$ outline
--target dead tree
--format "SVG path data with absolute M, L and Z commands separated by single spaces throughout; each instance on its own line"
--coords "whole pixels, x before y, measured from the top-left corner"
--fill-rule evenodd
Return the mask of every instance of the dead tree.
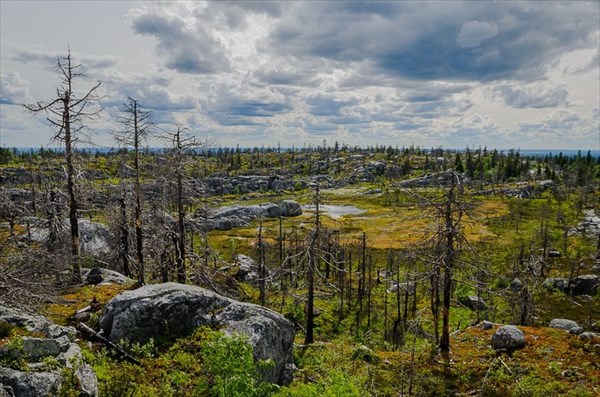
M 438 221 L 438 230 L 429 240 L 434 256 L 429 259 L 433 264 L 433 268 L 430 273 L 431 285 L 431 306 L 434 322 L 434 331 L 437 342 L 438 336 L 439 307 L 441 303 L 442 325 L 442 331 L 439 340 L 439 347 L 443 355 L 447 356 L 450 349 L 450 333 L 449 326 L 453 281 L 455 264 L 457 263 L 460 243 L 467 243 L 462 231 L 463 223 L 463 216 L 472 205 L 464 200 L 462 193 L 463 187 L 457 174 L 451 173 L 450 185 L 445 191 L 443 196 L 436 199 L 429 198 L 412 192 L 408 192 L 425 204 L 426 208 L 433 212 Z M 440 281 L 442 295 L 440 298 Z
M 78 140 L 78 136 L 85 126 L 84 122 L 95 116 L 100 112 L 99 99 L 97 91 L 101 83 L 97 83 L 83 95 L 79 96 L 73 87 L 74 82 L 83 75 L 79 70 L 82 65 L 72 63 L 70 48 L 66 56 L 57 58 L 57 65 L 60 75 L 60 84 L 56 91 L 56 98 L 50 101 L 25 105 L 25 109 L 35 115 L 42 113 L 47 114 L 47 120 L 58 130 L 53 137 L 56 141 L 64 142 L 67 179 L 68 204 L 71 241 L 71 254 L 72 282 L 81 284 L 80 251 L 79 240 L 80 240 L 78 220 L 78 199 L 76 195 L 76 174 L 74 162 L 74 147 Z
M 317 246 L 320 233 L 320 189 L 317 183 L 314 199 L 315 205 L 315 220 L 314 227 L 311 234 L 308 252 L 308 260 L 307 275 L 308 287 L 307 310 L 307 324 L 306 329 L 305 344 L 310 344 L 314 342 L 314 287 L 317 256 Z
M 144 110 L 135 99 L 129 97 L 122 107 L 123 116 L 119 116 L 118 120 L 124 126 L 124 130 L 117 133 L 115 137 L 117 141 L 127 147 L 133 147 L 134 188 L 135 203 L 134 214 L 134 221 L 136 248 L 136 262 L 138 277 L 138 284 L 141 285 L 145 284 L 144 269 L 143 243 L 142 220 L 142 204 L 140 178 L 140 157 L 141 147 L 143 143 L 147 138 L 153 125 L 151 118 L 152 112 L 148 110 Z

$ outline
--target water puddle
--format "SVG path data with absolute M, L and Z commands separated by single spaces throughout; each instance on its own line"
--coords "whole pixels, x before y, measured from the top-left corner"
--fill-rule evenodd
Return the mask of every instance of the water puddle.
M 319 206 L 320 211 L 324 214 L 334 219 L 337 219 L 345 215 L 352 215 L 365 213 L 366 211 L 351 205 L 329 205 L 325 204 Z M 306 205 L 302 206 L 302 210 L 314 212 L 316 209 L 314 205 Z

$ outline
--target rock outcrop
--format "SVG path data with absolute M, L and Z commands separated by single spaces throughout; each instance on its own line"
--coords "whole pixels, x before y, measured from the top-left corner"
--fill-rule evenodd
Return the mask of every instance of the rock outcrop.
M 292 378 L 293 366 L 292 354 L 294 333 L 294 325 L 279 314 L 257 305 L 235 301 L 199 287 L 174 283 L 166 283 L 145 286 L 136 290 L 123 292 L 115 297 L 105 307 L 99 323 L 106 337 L 113 341 L 126 340 L 143 343 L 152 338 L 175 338 L 189 334 L 198 326 L 208 326 L 220 328 L 227 333 L 237 333 L 247 336 L 249 342 L 253 347 L 255 360 L 273 360 L 275 366 L 264 371 L 264 379 L 272 383 L 289 384 Z
M 209 212 L 208 217 L 205 218 L 204 214 L 197 212 L 190 221 L 195 224 L 200 228 L 207 230 L 230 230 L 234 228 L 244 227 L 248 226 L 250 222 L 262 216 L 264 218 L 276 218 L 280 216 L 288 216 L 286 217 L 298 216 L 302 214 L 302 210 L 299 204 L 292 200 L 284 200 L 278 204 L 270 203 L 266 203 L 251 205 L 236 205 L 217 208 Z
M 108 227 L 101 223 L 95 222 L 85 219 L 79 219 L 78 222 L 80 237 L 80 244 L 81 252 L 92 255 L 100 255 L 108 253 L 110 249 L 109 243 L 111 239 L 111 235 Z M 37 218 L 30 217 L 28 220 L 32 226 L 28 235 L 33 242 L 45 243 L 49 237 L 49 229 L 45 226 L 45 222 Z M 60 232 L 65 241 L 69 232 L 69 222 L 66 220 L 60 224 Z
M 592 237 L 597 236 L 600 232 L 600 216 L 598 216 L 594 210 L 584 210 L 584 219 L 579 223 L 577 227 L 573 228 L 569 231 L 569 234 L 581 234 Z
M 13 368 L 0 366 L 0 388 L 9 396 L 36 397 L 57 395 L 62 383 L 61 371 L 65 368 L 72 368 L 76 377 L 80 396 L 85 397 L 96 397 L 98 393 L 98 384 L 96 375 L 90 366 L 84 363 L 81 350 L 77 344 L 73 342 L 75 335 L 75 329 L 54 324 L 42 316 L 23 312 L 19 310 L 0 306 L 0 321 L 23 328 L 30 332 L 43 335 L 42 337 L 22 337 L 17 349 L 9 344 L 0 347 L 0 358 L 8 362 L 16 360 L 24 360 L 27 364 L 29 371 L 23 371 Z M 49 368 L 45 363 L 46 358 L 54 358 L 58 364 L 60 368 Z

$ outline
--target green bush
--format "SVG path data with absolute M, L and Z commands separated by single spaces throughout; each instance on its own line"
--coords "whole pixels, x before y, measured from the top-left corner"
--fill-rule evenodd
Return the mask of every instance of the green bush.
M 4 321 L 0 321 L 0 339 L 6 338 L 11 336 L 13 331 L 15 327 L 11 324 Z
M 278 386 L 263 382 L 260 375 L 261 371 L 270 366 L 270 362 L 254 362 L 252 346 L 242 337 L 237 335 L 226 336 L 222 332 L 201 328 L 190 336 L 179 340 L 160 355 L 152 342 L 143 346 L 133 345 L 142 362 L 142 366 L 115 361 L 104 352 L 97 354 L 93 362 L 99 381 L 100 395 L 109 397 L 126 396 L 146 397 L 151 396 L 168 396 L 258 397 L 268 396 L 277 390 Z

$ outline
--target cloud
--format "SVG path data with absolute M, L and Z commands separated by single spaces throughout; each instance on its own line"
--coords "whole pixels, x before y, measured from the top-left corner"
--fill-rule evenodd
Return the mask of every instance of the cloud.
M 140 9 L 135 9 L 130 13 L 131 25 L 135 33 L 155 37 L 158 42 L 157 49 L 159 56 L 164 57 L 166 67 L 182 73 L 201 74 L 210 74 L 231 70 L 230 62 L 224 52 L 223 46 L 213 35 L 206 25 L 204 20 L 187 20 L 173 12 L 170 8 L 150 9 L 145 7 Z
M 518 3 L 498 4 L 490 2 L 443 2 L 378 2 L 367 5 L 363 3 L 348 5 L 342 2 L 296 3 L 276 21 L 267 41 L 261 48 L 266 51 L 275 52 L 281 56 L 310 57 L 345 63 L 367 63 L 386 74 L 421 80 L 432 79 L 442 80 L 467 79 L 486 81 L 510 78 L 532 80 L 544 75 L 546 71 L 566 49 L 589 48 L 595 45 L 593 34 L 598 31 L 598 6 L 590 3 Z
M 597 108 L 593 108 L 588 117 L 576 112 L 568 110 L 557 110 L 533 120 L 519 123 L 519 132 L 521 135 L 521 139 L 532 140 L 536 140 L 543 143 L 546 147 L 573 148 L 587 148 L 597 147 L 598 143 L 600 127 L 600 121 Z
M 359 102 L 355 99 L 347 100 L 341 100 L 339 101 L 333 98 L 324 96 L 319 94 L 320 95 L 314 95 L 309 97 L 306 102 L 310 107 L 310 113 L 315 116 L 340 116 L 343 108 L 349 106 L 357 104 Z
M 562 86 L 548 86 L 546 82 L 525 85 L 505 84 L 495 87 L 493 91 L 493 95 L 503 100 L 506 105 L 519 109 L 530 108 L 548 108 L 571 105 L 568 99 L 568 91 Z
M 552 134 L 570 134 L 577 130 L 586 123 L 579 113 L 565 110 L 559 110 L 529 122 L 524 122 L 519 124 L 521 131 L 526 132 L 532 132 Z
M 142 80 L 121 89 L 124 95 L 139 99 L 147 108 L 164 111 L 173 111 L 190 110 L 195 108 L 197 103 L 195 98 L 191 96 L 175 94 L 166 88 L 157 85 L 145 84 Z
M 495 22 L 477 21 L 475 20 L 466 22 L 462 25 L 456 41 L 460 48 L 468 48 L 477 47 L 484 41 L 496 36 L 498 33 L 498 27 Z
M 253 73 L 259 82 L 271 85 L 296 85 L 309 86 L 314 84 L 315 80 L 309 72 L 299 70 L 289 67 L 280 67 L 273 69 L 263 69 L 255 70 Z
M 270 119 L 291 111 L 294 108 L 287 91 L 274 88 L 254 88 L 247 85 L 244 80 L 227 83 L 223 82 L 211 85 L 207 98 L 201 100 L 201 106 L 211 120 L 220 125 L 227 126 L 266 124 Z
M 6 72 L 0 78 L 0 104 L 13 105 L 33 102 L 32 101 L 29 91 L 29 83 L 21 77 L 18 72 Z
M 85 73 L 98 70 L 114 68 L 121 62 L 121 58 L 109 55 L 97 55 L 75 52 L 71 52 L 71 57 L 73 66 L 81 65 L 81 72 Z M 52 52 L 45 50 L 20 50 L 15 53 L 12 58 L 17 61 L 26 64 L 32 63 L 40 65 L 48 70 L 56 70 L 57 63 L 59 59 L 63 59 L 67 54 L 67 50 L 57 53 Z

